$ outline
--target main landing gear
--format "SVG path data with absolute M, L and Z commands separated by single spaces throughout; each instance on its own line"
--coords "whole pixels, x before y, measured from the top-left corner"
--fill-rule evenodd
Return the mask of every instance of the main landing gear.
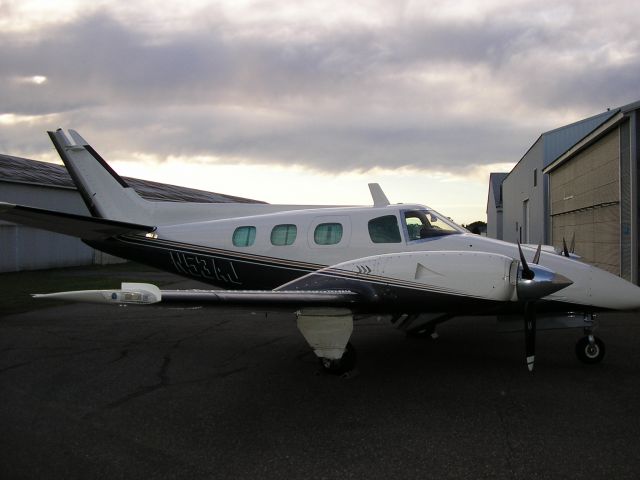
M 297 312 L 297 324 L 298 328 L 317 356 L 321 367 L 324 372 L 336 375 L 349 376 L 356 369 L 357 357 L 356 352 L 349 340 L 353 330 L 353 313 L 346 309 L 307 309 Z
M 319 358 L 320 365 L 323 371 L 335 375 L 349 375 L 353 370 L 354 372 L 357 362 L 357 354 L 355 349 L 349 341 L 346 346 L 343 354 L 340 359 Z

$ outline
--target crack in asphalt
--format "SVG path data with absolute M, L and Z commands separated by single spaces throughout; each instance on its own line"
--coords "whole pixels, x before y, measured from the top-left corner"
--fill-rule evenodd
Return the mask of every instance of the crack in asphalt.
M 111 410 L 126 404 L 131 401 L 154 392 L 164 387 L 203 383 L 216 379 L 223 378 L 239 373 L 248 369 L 248 366 L 244 365 L 230 370 L 221 371 L 196 379 L 173 382 L 170 382 L 170 378 L 168 373 L 173 359 L 173 355 L 184 341 L 200 336 L 215 327 L 214 325 L 188 335 L 174 341 L 168 352 L 163 356 L 163 360 L 156 374 L 158 381 L 152 385 L 140 386 L 134 391 L 106 404 L 95 411 L 85 415 L 84 418 L 91 418 L 96 416 L 105 411 Z M 218 364 L 214 368 L 219 370 L 223 369 L 246 354 L 277 342 L 289 336 L 285 335 L 252 346 L 232 355 Z
M 29 365 L 40 361 L 45 360 L 56 358 L 68 357 L 105 350 L 107 348 L 93 348 L 70 352 L 42 356 L 30 359 L 30 360 L 21 362 L 7 366 L 7 367 L 0 368 L 0 374 L 10 370 Z
M 33 360 L 29 360 L 31 361 L 27 361 L 7 366 L 7 367 L 0 368 L 0 374 L 10 370 L 18 368 L 29 364 L 33 362 Z
M 100 410 L 107 410 L 115 408 L 132 400 L 148 394 L 167 385 L 169 380 L 168 377 L 167 372 L 172 360 L 171 353 L 166 353 L 163 358 L 163 362 L 157 374 L 159 381 L 153 385 L 143 386 L 140 387 L 135 391 L 107 404 Z M 89 417 L 93 415 L 89 414 L 84 417 Z
M 118 357 L 111 361 L 107 362 L 107 365 L 111 364 L 116 363 L 124 359 L 128 356 L 129 352 L 129 350 L 127 349 L 122 349 L 120 352 Z

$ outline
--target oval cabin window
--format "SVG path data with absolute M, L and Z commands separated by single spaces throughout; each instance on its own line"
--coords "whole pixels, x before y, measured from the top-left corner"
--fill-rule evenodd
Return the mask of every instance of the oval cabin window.
M 297 229 L 296 225 L 290 224 L 284 224 L 280 225 L 276 225 L 272 230 L 271 235 L 271 243 L 275 246 L 279 246 L 292 245 L 297 237 Z
M 341 241 L 343 233 L 343 228 L 342 224 L 338 223 L 324 223 L 319 225 L 315 228 L 314 235 L 314 240 L 316 244 L 321 245 L 333 245 L 337 244 Z
M 248 247 L 253 245 L 255 241 L 256 233 L 256 227 L 250 226 L 237 227 L 233 234 L 232 241 L 234 246 L 239 247 Z

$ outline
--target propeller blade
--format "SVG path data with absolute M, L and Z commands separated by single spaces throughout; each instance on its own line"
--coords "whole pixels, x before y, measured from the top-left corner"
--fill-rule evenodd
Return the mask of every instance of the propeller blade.
M 526 302 L 524 306 L 525 337 L 526 358 L 528 370 L 532 372 L 534 368 L 535 356 L 536 326 L 536 311 L 535 302 Z
M 534 264 L 538 264 L 540 259 L 541 251 L 541 243 L 539 243 L 536 252 L 534 256 L 533 261 Z
M 570 257 L 570 255 L 567 246 L 565 238 L 563 236 L 563 248 L 562 255 L 567 256 L 565 257 Z
M 522 267 L 522 278 L 526 279 L 527 280 L 531 280 L 533 279 L 535 275 L 528 265 L 525 258 L 519 241 L 517 241 L 518 248 Z

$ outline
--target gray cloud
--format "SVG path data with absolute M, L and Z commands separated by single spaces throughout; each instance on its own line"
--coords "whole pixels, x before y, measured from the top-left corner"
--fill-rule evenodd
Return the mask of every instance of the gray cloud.
M 30 35 L 1 32 L 0 113 L 35 116 L 57 114 L 14 125 L 0 125 L 0 149 L 38 153 L 47 142 L 41 130 L 61 126 L 79 129 L 89 140 L 117 152 L 141 152 L 159 155 L 210 155 L 244 162 L 296 164 L 319 170 L 343 171 L 406 166 L 460 171 L 468 166 L 517 160 L 543 130 L 560 126 L 548 123 L 554 111 L 575 111 L 577 115 L 588 115 L 638 99 L 637 77 L 640 72 L 640 57 L 636 54 L 611 59 L 611 51 L 638 51 L 624 32 L 637 31 L 637 22 L 623 15 L 616 29 L 602 28 L 597 17 L 579 17 L 577 8 L 541 16 L 548 6 L 539 2 L 501 8 L 498 13 L 463 20 L 401 15 L 382 25 L 338 24 L 310 30 L 308 25 L 242 25 L 214 10 L 192 29 L 156 34 L 127 23 L 106 9 L 62 24 L 52 25 Z M 37 86 L 18 79 L 43 74 L 48 82 Z

